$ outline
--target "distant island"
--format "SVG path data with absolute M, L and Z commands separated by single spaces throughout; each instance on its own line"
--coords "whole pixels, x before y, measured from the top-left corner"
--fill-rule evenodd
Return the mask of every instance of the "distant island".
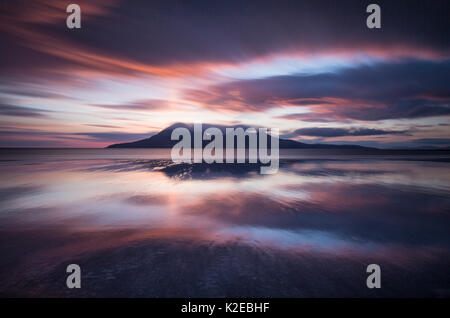
M 176 140 L 171 140 L 172 131 L 177 128 L 187 128 L 193 135 L 193 124 L 175 123 L 156 134 L 148 138 L 132 142 L 112 144 L 106 147 L 109 148 L 171 148 L 179 142 Z M 343 145 L 321 144 L 312 144 L 304 143 L 289 139 L 285 139 L 279 138 L 279 148 L 282 149 L 377 149 L 356 145 Z M 225 131 L 225 128 L 237 128 L 241 127 L 244 129 L 249 128 L 249 126 L 239 125 L 225 127 L 225 126 L 209 124 L 202 124 L 204 129 L 215 127 Z

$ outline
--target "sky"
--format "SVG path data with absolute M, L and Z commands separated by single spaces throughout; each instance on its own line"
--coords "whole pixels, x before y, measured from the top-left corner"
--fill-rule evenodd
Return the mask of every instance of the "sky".
M 0 2 L 0 147 L 104 147 L 112 143 L 133 141 L 148 137 L 175 122 L 233 125 L 239 124 L 280 129 L 280 136 L 310 143 L 355 144 L 384 148 L 450 148 L 450 4 L 446 1 L 315 0 L 275 1 L 253 0 L 165 1 L 74 0 L 81 8 L 81 29 L 68 29 L 66 7 L 72 2 L 52 0 L 18 1 Z M 381 7 L 381 29 L 369 29 L 366 25 L 366 6 L 375 2 Z

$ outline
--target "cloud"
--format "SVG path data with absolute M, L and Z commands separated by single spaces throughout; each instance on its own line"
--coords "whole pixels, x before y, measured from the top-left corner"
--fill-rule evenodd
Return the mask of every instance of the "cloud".
M 117 129 L 122 128 L 124 127 L 113 125 L 97 124 L 84 124 L 87 126 L 101 128 L 110 128 Z
M 313 113 L 292 113 L 290 114 L 283 115 L 281 116 L 277 116 L 276 118 L 288 120 L 298 121 L 311 122 L 320 122 L 324 123 L 333 122 L 344 122 L 347 120 L 338 120 L 334 118 L 330 117 L 327 118 L 319 114 Z
M 323 115 L 316 113 L 310 112 L 312 113 L 293 113 L 280 116 L 277 116 L 276 118 L 288 120 L 299 121 L 307 122 L 324 123 L 334 122 L 334 123 L 338 122 L 340 123 L 351 122 L 351 120 L 349 120 L 333 118 L 332 115 L 328 114 Z
M 306 74 L 298 74 L 268 77 L 260 79 L 240 80 L 212 86 L 203 91 L 197 90 L 190 90 L 186 92 L 186 98 L 203 104 L 209 108 L 228 111 L 244 111 L 263 112 L 273 107 L 286 106 L 307 107 L 312 113 L 289 115 L 284 115 L 285 120 L 290 116 L 298 118 L 305 118 L 310 121 L 342 120 L 351 119 L 371 121 L 401 118 L 417 118 L 450 115 L 450 60 L 440 61 L 410 60 L 403 61 L 380 62 L 373 64 L 364 64 L 353 67 L 342 68 L 332 73 Z
M 4 94 L 21 96 L 24 97 L 42 98 L 55 99 L 67 99 L 71 97 L 64 95 L 45 91 L 41 90 L 20 88 L 14 87 L 15 88 L 7 87 L 0 87 L 0 93 Z
M 44 110 L 26 107 L 18 106 L 7 104 L 0 103 L 0 114 L 6 116 L 24 117 L 39 118 L 43 118 L 47 117 L 47 113 L 51 111 Z
M 432 4 L 424 6 L 420 0 L 378 1 L 383 13 L 381 32 L 368 29 L 365 24 L 367 2 L 354 0 L 337 3 L 333 0 L 299 1 L 249 1 L 233 0 L 212 2 L 204 1 L 161 0 L 132 2 L 126 1 L 94 1 L 81 0 L 77 2 L 82 10 L 82 29 L 68 31 L 64 26 L 66 2 L 41 0 L 26 5 L 21 1 L 9 3 L 0 18 L 2 43 L 7 43 L 0 53 L 0 66 L 4 73 L 20 71 L 32 72 L 52 69 L 57 70 L 77 70 L 128 75 L 143 73 L 163 76 L 194 72 L 219 64 L 233 64 L 266 57 L 275 54 L 299 54 L 308 55 L 323 52 L 343 54 L 353 51 L 384 55 L 417 55 L 438 58 L 449 54 L 448 28 L 450 23 L 447 16 L 448 4 L 445 0 L 434 0 Z
M 142 111 L 163 110 L 167 110 L 173 107 L 173 103 L 167 100 L 155 99 L 150 99 L 146 100 L 139 100 L 135 101 L 125 104 L 118 104 L 114 105 L 98 104 L 93 106 L 110 109 L 111 110 L 123 110 Z
M 20 199 L 24 197 L 25 195 L 29 195 L 39 193 L 43 188 L 42 186 L 32 185 L 21 185 L 17 186 L 13 186 L 5 187 L 0 189 L 0 200 L 2 203 L 8 200 L 16 199 Z
M 327 137 L 332 137 L 355 136 L 365 136 L 388 135 L 392 135 L 405 134 L 407 131 L 397 131 L 377 129 L 363 128 L 302 128 L 294 131 L 293 133 L 299 136 Z
M 53 131 L 27 130 L 13 129 L 15 130 L 6 130 L 0 131 L 0 147 L 65 147 L 77 145 L 80 145 L 84 147 L 103 147 L 109 144 L 123 142 L 135 141 L 141 139 L 147 138 L 155 134 L 157 132 L 139 133 L 130 133 L 115 131 L 93 132 L 78 132 L 72 133 Z
M 116 142 L 135 141 L 141 139 L 148 138 L 157 132 L 141 133 L 136 133 L 114 132 L 81 132 L 79 133 L 74 133 L 70 136 L 85 136 L 95 140 L 96 141 L 107 142 L 107 143 L 111 142 Z
M 450 139 L 448 138 L 423 138 L 421 139 L 417 139 L 411 140 L 411 142 L 416 143 L 430 145 L 438 145 L 442 146 L 442 145 L 446 146 L 450 146 Z

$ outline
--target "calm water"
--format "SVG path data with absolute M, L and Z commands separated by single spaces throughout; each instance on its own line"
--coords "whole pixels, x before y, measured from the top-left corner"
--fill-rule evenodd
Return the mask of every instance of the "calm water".
M 0 296 L 40 296 L 219 297 L 245 296 L 264 297 L 393 297 L 417 296 L 450 297 L 450 156 L 448 152 L 378 152 L 310 150 L 282 151 L 279 173 L 272 175 L 260 175 L 258 165 L 241 165 L 173 164 L 169 159 L 167 150 L 88 149 L 54 150 L 37 149 L 33 150 L 0 150 L 0 168 L 2 179 L 0 189 Z M 67 264 L 78 263 L 82 270 L 82 289 L 70 290 L 65 286 Z M 382 289 L 370 290 L 366 287 L 366 266 L 372 263 L 380 264 L 382 271 Z

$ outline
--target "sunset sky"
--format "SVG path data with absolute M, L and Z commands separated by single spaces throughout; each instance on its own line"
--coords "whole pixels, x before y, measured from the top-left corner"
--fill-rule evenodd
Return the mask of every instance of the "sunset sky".
M 223 125 L 242 124 L 278 128 L 282 136 L 302 141 L 341 144 L 352 143 L 383 148 L 409 148 L 450 147 L 450 18 L 448 1 L 300 1 L 211 1 L 150 1 L 76 0 L 82 11 L 81 29 L 67 29 L 66 22 L 68 1 L 41 0 L 37 1 L 0 1 L 0 147 L 103 147 L 109 144 L 146 138 L 174 122 L 216 123 Z M 382 29 L 368 29 L 366 8 L 372 2 L 381 6 Z

